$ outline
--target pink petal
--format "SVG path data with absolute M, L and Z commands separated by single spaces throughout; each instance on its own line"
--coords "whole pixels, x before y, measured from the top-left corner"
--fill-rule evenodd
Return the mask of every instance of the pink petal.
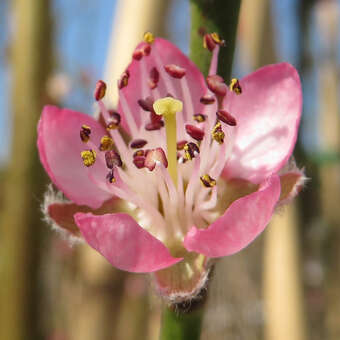
M 237 135 L 232 154 L 225 170 L 225 174 L 230 178 L 237 177 L 249 180 L 255 183 L 260 183 L 266 178 L 283 167 L 291 155 L 296 142 L 302 107 L 302 95 L 300 79 L 295 68 L 287 63 L 265 66 L 241 80 L 242 94 L 238 95 L 229 92 L 225 102 L 225 107 L 237 120 Z
M 76 222 L 88 244 L 100 253 L 114 266 L 125 271 L 136 272 L 153 272 L 170 266 L 182 260 L 181 258 L 175 258 L 171 256 L 167 248 L 162 243 L 141 227 L 137 223 L 131 216 L 122 213 L 114 214 L 108 214 L 97 216 L 90 214 L 78 213 L 74 216 Z
M 130 75 L 128 85 L 121 90 L 125 95 L 131 111 L 139 127 L 141 123 L 141 115 L 150 115 L 141 109 L 137 102 L 140 99 L 144 99 L 149 95 L 153 96 L 153 99 L 158 99 L 157 92 L 159 90 L 159 97 L 165 97 L 169 93 L 176 98 L 184 101 L 184 110 L 188 110 L 189 101 L 187 96 L 183 95 L 181 88 L 181 81 L 186 78 L 193 103 L 194 113 L 201 112 L 203 107 L 199 100 L 206 92 L 206 87 L 204 78 L 202 74 L 193 62 L 174 45 L 171 42 L 157 37 L 151 47 L 151 51 L 150 55 L 142 57 L 142 61 L 133 59 L 128 68 Z M 186 70 L 185 76 L 181 79 L 174 78 L 165 71 L 164 65 L 172 64 L 180 67 Z M 160 75 L 158 86 L 153 90 L 150 89 L 148 84 L 150 72 L 155 66 Z M 129 131 L 120 101 L 118 110 L 122 115 L 122 123 L 125 129 Z M 139 49 L 147 43 L 142 42 L 135 49 Z M 145 63 L 145 72 L 142 71 L 142 63 Z M 166 83 L 171 84 L 167 88 Z
M 83 164 L 80 154 L 82 150 L 90 148 L 85 143 L 81 142 L 79 135 L 80 128 L 84 123 L 92 128 L 91 139 L 95 145 L 99 145 L 101 137 L 105 134 L 105 130 L 99 124 L 99 123 L 89 116 L 78 112 L 53 106 L 45 106 L 40 120 L 38 126 L 38 147 L 41 161 L 44 167 L 54 184 L 71 200 L 80 205 L 84 204 L 94 208 L 99 208 L 103 202 L 112 197 L 108 193 L 101 190 L 89 179 L 88 175 L 89 171 L 97 180 L 105 181 L 107 170 L 103 164 L 97 159 L 96 163 L 90 168 L 86 168 Z
M 198 229 L 194 227 L 188 232 L 184 240 L 184 245 L 187 250 L 203 254 L 209 257 L 218 257 L 230 255 L 235 253 L 246 247 L 250 243 L 264 230 L 270 219 L 280 195 L 280 181 L 278 176 L 274 175 L 269 179 L 262 183 L 258 191 L 243 197 L 233 202 L 223 215 L 214 222 L 206 229 Z

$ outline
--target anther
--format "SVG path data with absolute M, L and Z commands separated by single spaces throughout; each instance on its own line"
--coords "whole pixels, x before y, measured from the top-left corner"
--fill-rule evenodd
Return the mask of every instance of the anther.
M 128 70 L 126 70 L 126 72 L 125 70 L 118 81 L 118 88 L 121 89 L 127 86 L 128 84 L 128 80 L 130 76 L 130 74 Z
M 116 151 L 112 150 L 105 152 L 105 158 L 106 164 L 109 169 L 113 169 L 114 166 L 121 167 L 122 165 L 122 161 L 120 156 Z
M 216 45 L 216 44 L 212 37 L 211 38 L 211 34 L 205 34 L 203 37 L 203 46 L 204 48 L 209 50 L 211 52 L 213 51 Z
M 183 150 L 184 146 L 188 143 L 187 142 L 186 140 L 182 140 L 182 141 L 177 142 L 177 150 Z
M 237 124 L 236 120 L 230 113 L 225 110 L 220 110 L 216 112 L 216 115 L 219 120 L 227 124 L 228 125 L 232 126 L 236 126 Z
M 134 152 L 133 157 L 133 158 L 143 156 L 145 156 L 145 151 L 143 150 L 138 150 Z
M 191 160 L 197 156 L 200 153 L 199 148 L 195 143 L 189 142 L 184 147 L 184 156 L 186 160 Z
M 107 151 L 113 148 L 113 142 L 112 138 L 106 135 L 104 135 L 101 139 L 99 149 L 101 151 Z
M 169 64 L 164 66 L 165 71 L 174 78 L 180 79 L 186 74 L 186 70 L 183 68 L 177 65 L 173 64 Z
M 206 78 L 207 81 L 207 85 L 210 90 L 217 95 L 221 96 L 225 96 L 227 91 L 227 87 L 223 79 L 223 78 L 218 75 L 211 75 Z
M 92 166 L 95 163 L 96 159 L 96 152 L 94 150 L 90 149 L 91 150 L 85 150 L 81 152 L 81 157 L 83 161 L 83 164 L 88 167 Z
M 133 52 L 132 57 L 133 59 L 138 61 L 139 59 L 140 61 L 143 56 L 143 51 L 141 49 L 137 49 Z
M 221 46 L 225 46 L 225 40 L 221 39 L 218 33 L 214 32 L 210 34 L 211 37 L 213 41 L 217 44 Z
M 149 151 L 146 156 L 144 165 L 152 172 L 157 164 L 157 163 L 161 163 L 166 169 L 168 166 L 168 162 L 165 153 L 162 148 L 157 148 Z
M 233 78 L 231 81 L 229 88 L 230 88 L 230 91 L 234 92 L 238 95 L 242 94 L 242 89 L 238 79 L 237 78 Z
M 107 179 L 110 183 L 114 183 L 116 180 L 114 176 L 114 174 L 113 170 L 110 170 L 106 177 Z
M 219 122 L 217 122 L 213 129 L 211 134 L 213 139 L 220 144 L 222 144 L 224 142 L 225 134 L 222 129 L 221 123 Z
M 139 149 L 144 147 L 147 143 L 147 141 L 143 139 L 137 139 L 133 140 L 130 144 L 130 147 L 134 149 Z
M 141 50 L 143 54 L 143 56 L 149 56 L 151 52 L 151 45 L 147 44 L 149 45 L 144 45 L 141 49 Z
M 144 168 L 145 166 L 145 157 L 143 156 L 137 156 L 133 158 L 133 162 L 135 166 L 139 169 Z
M 159 73 L 156 67 L 153 67 L 150 72 L 149 77 L 148 83 L 151 90 L 156 88 L 159 81 Z
M 204 131 L 201 129 L 193 125 L 187 124 L 186 123 L 185 128 L 187 133 L 194 139 L 198 141 L 199 141 L 203 140 L 204 136 Z
M 147 31 L 149 32 L 145 32 L 143 36 L 143 39 L 146 43 L 151 44 L 153 43 L 155 39 L 154 35 L 151 32 Z
M 108 129 L 106 130 L 111 130 L 115 129 L 119 127 L 121 121 L 121 117 L 119 113 L 111 110 L 109 112 L 109 117 L 110 115 L 106 128 Z
M 148 131 L 152 131 L 159 130 L 164 126 L 164 122 L 161 120 L 157 122 L 152 122 L 148 123 L 145 125 L 145 129 Z
M 211 95 L 207 95 L 209 94 L 202 96 L 200 99 L 200 103 L 207 105 L 212 104 L 215 102 L 215 97 Z
M 193 117 L 194 120 L 199 123 L 204 122 L 206 119 L 206 115 L 198 113 L 199 114 L 194 114 Z
M 102 99 L 105 96 L 106 90 L 107 87 L 105 82 L 101 80 L 98 80 L 95 87 L 94 96 L 95 100 L 98 101 Z
M 80 132 L 80 137 L 82 142 L 87 143 L 89 141 L 91 132 L 91 128 L 90 127 L 86 125 L 82 125 Z
M 137 101 L 139 105 L 144 111 L 151 112 L 153 111 L 153 101 L 152 97 L 148 96 L 148 97 L 144 99 L 140 99 Z
M 211 177 L 207 174 L 204 175 L 200 177 L 201 182 L 205 187 L 210 188 L 214 187 L 216 184 L 216 180 Z

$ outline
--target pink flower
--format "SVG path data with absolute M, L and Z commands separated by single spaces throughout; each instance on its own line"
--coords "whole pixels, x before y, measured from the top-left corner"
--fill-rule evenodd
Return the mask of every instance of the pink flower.
M 69 201 L 59 195 L 47 194 L 44 207 L 47 219 L 54 225 L 76 238 L 82 238 L 117 268 L 133 272 L 154 272 L 157 286 L 162 294 L 176 301 L 197 293 L 204 286 L 212 259 L 236 253 L 253 241 L 265 228 L 278 205 L 291 199 L 303 185 L 304 175 L 290 160 L 296 140 L 302 105 L 301 87 L 299 77 L 294 67 L 286 63 L 266 66 L 240 80 L 233 79 L 229 87 L 216 75 L 219 41 L 216 37 L 207 40 L 213 53 L 209 75 L 206 80 L 194 64 L 170 42 L 159 38 L 139 43 L 133 55 L 133 59 L 119 81 L 119 104 L 116 112 L 108 111 L 102 101 L 106 87 L 105 83 L 98 81 L 95 94 L 101 113 L 99 120 L 75 111 L 49 106 L 44 108 L 38 127 L 38 145 L 41 161 L 55 186 L 62 191 Z

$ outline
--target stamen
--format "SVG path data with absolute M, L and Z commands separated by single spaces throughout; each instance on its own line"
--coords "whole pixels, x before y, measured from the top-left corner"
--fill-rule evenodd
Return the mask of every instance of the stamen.
M 203 96 L 200 99 L 200 103 L 207 105 L 212 104 L 215 102 L 215 97 L 211 95 L 207 94 Z
M 214 32 L 210 34 L 212 39 L 213 39 L 214 42 L 220 46 L 225 46 L 225 40 L 221 39 L 218 33 Z
M 165 153 L 162 148 L 157 148 L 149 151 L 146 156 L 144 165 L 151 171 L 153 171 L 157 163 L 162 163 L 165 168 L 169 167 L 168 166 L 168 161 L 166 157 Z
M 92 149 L 88 149 L 90 150 L 85 150 L 81 152 L 81 157 L 83 161 L 83 163 L 86 167 L 90 167 L 91 166 L 95 163 L 96 159 L 96 152 Z
M 139 105 L 144 111 L 151 112 L 153 111 L 153 102 L 154 102 L 151 96 L 148 96 L 148 97 L 144 99 L 140 99 L 137 101 Z
M 143 56 L 149 56 L 151 52 L 151 47 L 148 43 L 148 45 L 144 45 L 141 49 L 143 54 Z
M 137 139 L 133 140 L 130 144 L 130 147 L 134 149 L 139 149 L 144 147 L 147 143 L 147 141 L 143 139 Z
M 219 122 L 217 122 L 213 129 L 211 134 L 213 139 L 220 144 L 222 144 L 224 142 L 225 134 L 222 129 L 221 123 Z
M 104 135 L 101 139 L 99 149 L 101 151 L 107 151 L 113 148 L 113 142 L 112 138 L 106 135 Z
M 143 150 L 138 150 L 134 152 L 133 157 L 134 158 L 138 156 L 145 156 L 145 151 Z
M 180 101 L 170 97 L 166 97 L 158 100 L 153 104 L 154 112 L 159 115 L 163 115 L 165 122 L 166 132 L 167 148 L 167 152 L 169 164 L 169 172 L 173 181 L 177 186 L 177 147 L 176 143 L 177 139 L 176 122 L 176 113 L 182 111 L 183 107 L 183 103 Z M 149 157 L 149 153 L 147 157 Z
M 199 114 L 194 114 L 193 117 L 194 120 L 199 123 L 204 122 L 206 119 L 206 115 L 198 113 Z
M 132 57 L 133 59 L 138 61 L 142 59 L 143 55 L 143 50 L 141 49 L 137 49 L 133 52 Z
M 126 72 L 125 70 L 118 81 L 118 88 L 121 89 L 127 86 L 128 84 L 128 80 L 130 76 L 130 74 L 128 70 L 126 70 Z
M 148 131 L 153 131 L 161 129 L 161 127 L 165 126 L 163 121 L 158 121 L 160 122 L 152 122 L 148 123 L 145 125 L 145 129 Z
M 134 157 L 133 160 L 134 165 L 139 169 L 144 168 L 145 166 L 145 157 L 141 155 L 141 156 L 138 155 Z M 142 151 L 141 149 L 140 151 Z
M 216 184 L 216 180 L 211 177 L 207 174 L 204 175 L 200 177 L 201 182 L 205 187 L 210 188 L 214 187 Z
M 187 145 L 187 141 L 186 140 L 182 140 L 182 141 L 177 142 L 177 150 L 183 150 L 185 145 L 186 143 Z
M 105 152 L 105 156 L 106 164 L 109 169 L 113 169 L 114 165 L 115 166 L 121 167 L 122 165 L 122 161 L 120 156 L 116 151 L 112 150 Z
M 224 97 L 226 95 L 227 91 L 227 87 L 223 79 L 223 78 L 218 75 L 210 75 L 206 78 L 207 82 L 207 85 L 209 89 L 210 90 L 217 95 L 220 96 Z
M 216 44 L 211 35 L 212 34 L 205 34 L 203 38 L 203 46 L 204 48 L 209 50 L 211 52 L 213 51 L 216 45 Z
M 204 137 L 204 131 L 201 129 L 195 126 L 190 124 L 186 124 L 185 127 L 187 133 L 194 139 L 198 141 L 202 141 Z
M 146 43 L 151 44 L 154 42 L 155 38 L 153 34 L 150 32 L 148 31 L 144 33 L 143 38 L 143 39 Z
M 120 124 L 121 120 L 121 118 L 120 114 L 111 110 L 109 110 L 109 120 L 108 118 L 106 129 L 109 130 L 113 130 L 118 128 Z
M 115 177 L 114 176 L 114 171 L 112 170 L 110 170 L 107 175 L 106 177 L 109 182 L 111 183 L 115 183 L 116 181 Z
M 228 125 L 232 126 L 236 126 L 237 124 L 236 120 L 230 113 L 225 110 L 218 110 L 216 113 L 217 118 Z
M 186 70 L 183 68 L 177 65 L 173 64 L 169 64 L 164 66 L 165 71 L 174 78 L 180 79 L 186 74 Z
M 157 87 L 159 80 L 159 73 L 156 67 L 153 67 L 150 72 L 149 77 L 148 83 L 150 88 L 151 89 L 155 89 Z
M 82 125 L 80 132 L 80 137 L 82 142 L 87 143 L 90 139 L 91 129 L 90 127 L 86 125 Z
M 189 142 L 184 147 L 184 152 L 186 161 L 187 160 L 191 160 L 197 156 L 200 152 L 199 148 L 195 143 Z
M 234 92 L 238 95 L 242 94 L 242 89 L 238 79 L 237 78 L 233 78 L 231 81 L 230 85 L 229 88 L 230 86 L 230 91 Z
M 105 82 L 101 80 L 98 80 L 96 84 L 95 90 L 94 93 L 94 97 L 96 101 L 98 101 L 102 99 L 105 96 L 106 90 L 107 87 Z

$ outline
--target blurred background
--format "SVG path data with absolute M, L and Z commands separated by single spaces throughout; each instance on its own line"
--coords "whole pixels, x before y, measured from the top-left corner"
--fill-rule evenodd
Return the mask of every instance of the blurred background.
M 145 275 L 130 274 L 114 269 L 87 246 L 71 247 L 43 222 L 40 207 L 48 181 L 36 153 L 36 126 L 43 104 L 52 103 L 93 114 L 93 90 L 97 80 L 104 77 L 111 87 L 130 59 L 131 51 L 147 29 L 169 39 L 185 52 L 189 51 L 190 16 L 188 0 L 99 0 L 0 0 L 0 7 L 0 265 L 0 340 L 40 339 L 57 340 L 104 340 L 157 339 L 159 330 L 161 301 L 152 291 L 151 283 Z M 297 68 L 302 79 L 304 96 L 304 111 L 295 157 L 299 167 L 304 167 L 309 180 L 304 190 L 292 205 L 280 211 L 264 234 L 245 250 L 218 263 L 211 285 L 201 339 L 294 340 L 340 339 L 340 133 L 339 79 L 340 43 L 339 38 L 340 0 L 242 0 L 233 70 L 232 75 L 240 78 L 260 66 L 280 61 L 290 62 Z M 108 93 L 113 104 L 116 100 L 116 92 Z

